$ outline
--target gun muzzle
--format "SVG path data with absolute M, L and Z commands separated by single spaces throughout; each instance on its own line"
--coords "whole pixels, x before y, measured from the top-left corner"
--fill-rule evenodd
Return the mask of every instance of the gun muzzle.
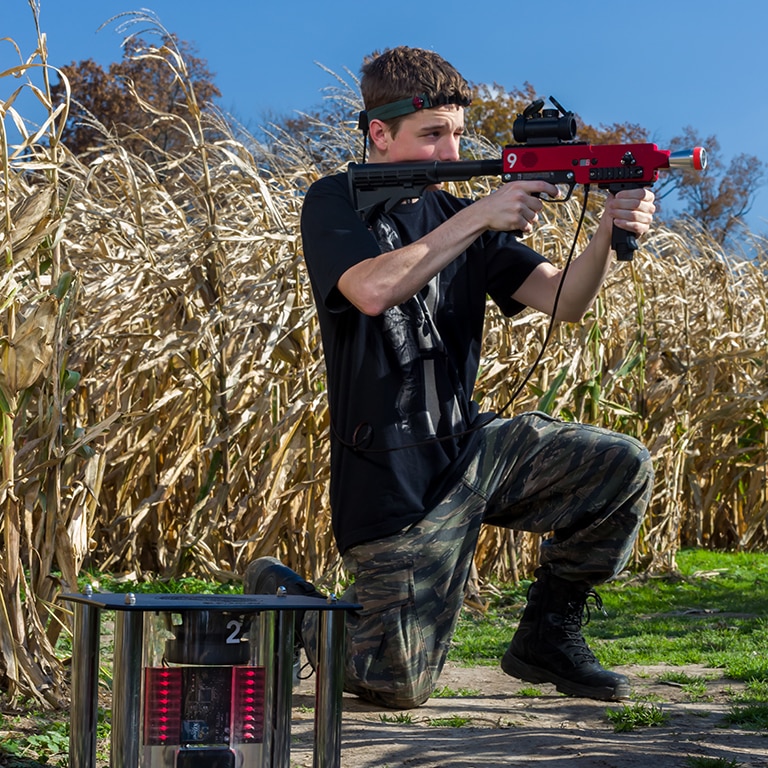
M 707 154 L 705 148 L 701 147 L 695 147 L 693 148 L 671 152 L 669 158 L 669 168 L 691 168 L 695 170 L 704 170 L 707 166 Z

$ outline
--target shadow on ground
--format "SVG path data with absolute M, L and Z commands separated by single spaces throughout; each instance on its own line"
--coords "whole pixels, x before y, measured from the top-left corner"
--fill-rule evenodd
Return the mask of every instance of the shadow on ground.
M 341 768 L 487 768 L 536 765 L 551 768 L 687 768 L 691 758 L 718 758 L 735 768 L 768 768 L 768 734 L 727 726 L 723 718 L 731 709 L 738 682 L 717 677 L 717 671 L 694 666 L 674 670 L 707 678 L 707 696 L 691 702 L 682 687 L 660 682 L 659 678 L 668 667 L 621 668 L 633 681 L 633 702 L 612 703 L 565 697 L 543 684 L 534 697 L 520 692 L 533 687 L 506 676 L 498 667 L 465 668 L 448 665 L 439 683 L 452 695 L 431 699 L 419 709 L 400 712 L 376 708 L 345 694 L 341 740 Z M 290 768 L 308 768 L 313 765 L 314 727 L 314 680 L 308 680 L 294 694 Z M 628 732 L 616 732 L 605 711 L 651 701 L 669 716 L 662 726 L 638 728 Z

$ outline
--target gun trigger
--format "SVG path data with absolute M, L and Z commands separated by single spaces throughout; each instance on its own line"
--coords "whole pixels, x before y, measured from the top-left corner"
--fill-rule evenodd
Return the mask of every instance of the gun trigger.
M 558 188 L 563 187 L 567 187 L 567 192 L 564 196 L 560 195 L 556 197 L 552 197 L 545 192 L 539 193 L 535 193 L 534 196 L 538 197 L 545 202 L 558 203 L 563 203 L 568 201 L 572 195 L 576 184 L 565 185 L 567 184 L 557 184 Z

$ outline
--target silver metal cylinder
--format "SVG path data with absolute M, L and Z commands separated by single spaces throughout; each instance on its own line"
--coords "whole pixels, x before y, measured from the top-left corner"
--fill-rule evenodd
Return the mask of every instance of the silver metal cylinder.
M 69 762 L 70 768 L 96 768 L 96 737 L 98 708 L 99 631 L 101 610 L 97 607 L 83 603 L 76 603 L 74 607 L 74 625 L 72 667 Z
M 113 674 L 112 730 L 111 741 L 111 766 L 139 766 L 141 722 L 141 689 L 142 675 L 144 614 L 140 611 L 117 611 L 115 619 L 115 640 Z
M 320 611 L 317 654 L 315 716 L 314 768 L 340 768 L 341 737 L 341 717 L 344 669 L 345 623 L 345 612 L 338 610 Z
M 702 147 L 696 147 L 694 148 L 680 150 L 670 153 L 669 162 L 670 168 L 676 168 L 704 170 L 707 166 L 707 155 L 706 150 Z
M 276 656 L 276 637 L 277 617 L 275 612 L 271 611 L 261 612 L 257 617 L 258 635 L 253 662 L 266 669 L 265 686 L 264 728 L 261 755 L 261 766 L 267 767 L 273 765 L 273 759 L 275 739 L 275 711 L 273 705 L 276 689 L 280 688 L 276 676 L 275 662 Z
M 292 692 L 294 656 L 294 633 L 295 611 L 279 611 L 277 622 L 276 657 L 274 704 L 273 745 L 271 768 L 290 768 L 291 723 Z

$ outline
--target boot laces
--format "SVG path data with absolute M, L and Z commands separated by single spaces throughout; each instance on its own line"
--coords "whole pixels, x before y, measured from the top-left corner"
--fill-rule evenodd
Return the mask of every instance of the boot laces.
M 595 609 L 605 613 L 602 600 L 595 590 L 591 589 L 581 596 L 569 600 L 563 616 L 562 627 L 564 638 L 568 643 L 570 650 L 574 657 L 587 663 L 598 662 L 595 656 L 588 646 L 581 632 L 581 628 L 587 625 L 591 618 L 590 599 L 593 603 Z

